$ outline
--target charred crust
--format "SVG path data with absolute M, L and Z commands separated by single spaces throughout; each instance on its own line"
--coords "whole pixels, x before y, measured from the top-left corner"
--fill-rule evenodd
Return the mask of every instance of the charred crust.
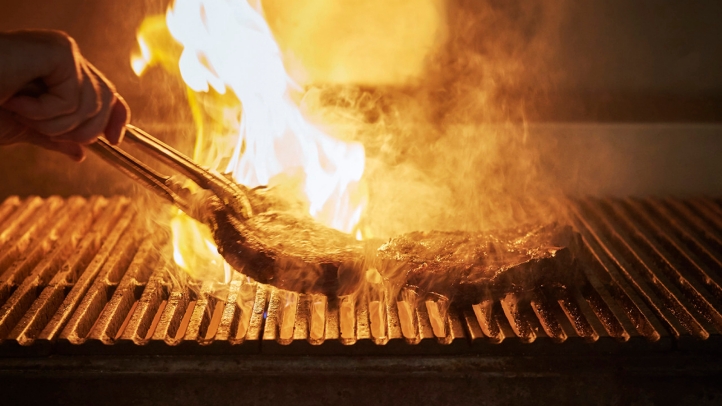
M 542 226 L 523 227 L 492 234 L 432 231 L 428 232 L 413 232 L 395 237 L 382 245 L 377 242 L 361 243 L 347 235 L 325 227 L 308 219 L 300 219 L 281 212 L 258 212 L 252 219 L 241 221 L 230 215 L 219 201 L 209 198 L 206 220 L 212 231 L 220 253 L 232 267 L 259 282 L 302 293 L 319 293 L 331 296 L 351 294 L 363 284 L 363 272 L 370 267 L 376 267 L 384 279 L 398 289 L 403 285 L 410 285 L 422 292 L 442 295 L 458 303 L 473 303 L 481 297 L 502 296 L 507 293 L 531 290 L 543 284 L 568 283 L 576 276 L 574 248 L 579 237 L 568 227 L 554 223 Z

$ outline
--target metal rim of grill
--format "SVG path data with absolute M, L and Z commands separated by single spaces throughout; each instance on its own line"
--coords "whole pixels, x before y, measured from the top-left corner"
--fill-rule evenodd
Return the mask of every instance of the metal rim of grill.
M 584 198 L 568 200 L 572 222 L 583 239 L 578 269 L 581 282 L 573 286 L 542 286 L 526 297 L 510 294 L 500 300 L 481 298 L 472 308 L 451 308 L 446 312 L 432 300 L 386 300 L 383 304 L 290 293 L 246 280 L 239 274 L 233 277 L 224 301 L 208 294 L 214 286 L 206 282 L 196 291 L 175 282 L 157 247 L 163 237 L 150 231 L 125 197 L 8 198 L 0 207 L 0 354 L 179 354 L 200 353 L 447 354 L 609 350 L 716 349 L 722 336 L 722 207 L 716 198 Z

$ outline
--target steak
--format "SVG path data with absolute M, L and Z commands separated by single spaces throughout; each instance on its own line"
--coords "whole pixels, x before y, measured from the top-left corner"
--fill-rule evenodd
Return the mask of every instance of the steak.
M 211 229 L 220 254 L 235 269 L 259 282 L 302 293 L 322 293 L 330 296 L 348 294 L 359 288 L 368 269 L 375 268 L 388 286 L 396 290 L 408 284 L 424 292 L 441 294 L 458 302 L 472 301 L 484 294 L 531 288 L 545 281 L 563 281 L 564 274 L 569 271 L 573 258 L 570 251 L 574 234 L 569 226 L 561 226 L 555 223 L 542 226 L 523 227 L 492 233 L 473 233 L 454 231 L 411 232 L 386 240 L 357 241 L 352 236 L 324 226 L 307 216 L 298 216 L 284 210 L 283 205 L 253 190 L 249 196 L 255 215 L 247 220 L 241 220 L 229 214 L 217 198 L 208 198 L 202 211 L 205 215 L 204 221 Z
M 568 283 L 576 274 L 572 272 L 573 260 L 570 247 L 574 244 L 575 233 L 567 226 L 553 223 L 541 226 L 525 226 L 489 233 L 473 233 L 454 231 L 413 232 L 392 238 L 377 250 L 383 260 L 403 264 L 406 284 L 419 287 L 422 291 L 441 294 L 458 302 L 476 303 L 482 297 L 501 297 L 508 293 L 534 289 L 543 283 Z

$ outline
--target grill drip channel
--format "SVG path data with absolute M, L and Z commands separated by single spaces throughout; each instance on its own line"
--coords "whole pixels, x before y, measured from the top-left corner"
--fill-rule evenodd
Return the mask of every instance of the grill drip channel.
M 575 286 L 541 286 L 529 295 L 510 294 L 499 300 L 482 297 L 471 308 L 448 307 L 443 298 L 421 297 L 415 292 L 403 290 L 399 297 L 360 303 L 349 297 L 330 298 L 282 291 L 235 275 L 222 299 L 209 294 L 214 288 L 209 282 L 192 290 L 179 284 L 158 250 L 166 238 L 150 231 L 125 197 L 9 198 L 0 205 L 0 354 L 191 354 L 195 353 L 344 354 L 376 354 L 567 353 L 576 351 L 719 350 L 722 330 L 722 207 L 719 200 L 708 198 L 683 199 L 572 199 L 568 201 L 573 225 L 581 236 L 580 262 L 571 272 L 578 273 Z

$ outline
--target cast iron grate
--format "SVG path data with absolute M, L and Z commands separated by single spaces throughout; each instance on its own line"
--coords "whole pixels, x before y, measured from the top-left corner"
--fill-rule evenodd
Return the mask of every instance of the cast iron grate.
M 98 354 L 277 353 L 294 354 L 439 354 L 607 351 L 684 349 L 719 350 L 722 326 L 722 207 L 719 200 L 708 198 L 680 199 L 668 198 L 574 199 L 561 203 L 569 205 L 573 224 L 582 236 L 581 253 L 575 286 L 541 286 L 529 295 L 510 294 L 499 300 L 481 297 L 471 308 L 449 308 L 437 298 L 416 296 L 415 292 L 405 291 L 393 300 L 357 302 L 348 297 L 328 298 L 318 295 L 299 295 L 252 282 L 237 273 L 220 299 L 208 293 L 218 289 L 209 282 L 191 290 L 176 281 L 156 247 L 164 243 L 164 233 L 153 233 L 135 212 L 126 197 L 8 198 L 0 207 L 0 355 L 67 353 Z

